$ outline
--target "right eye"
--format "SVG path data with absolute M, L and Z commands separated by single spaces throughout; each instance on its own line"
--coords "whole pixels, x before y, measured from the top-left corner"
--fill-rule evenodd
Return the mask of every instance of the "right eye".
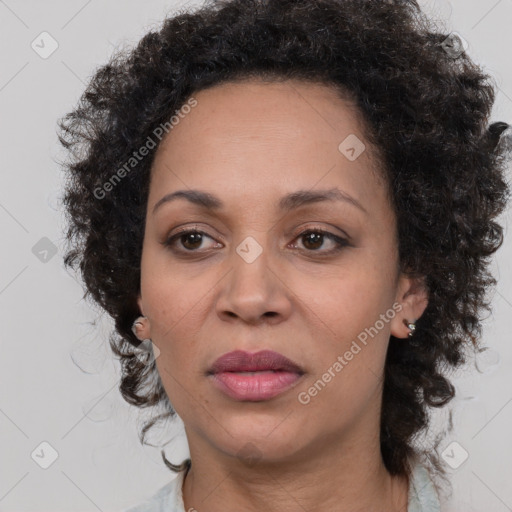
M 170 247 L 172 251 L 184 253 L 187 252 L 200 252 L 198 250 L 203 242 L 205 237 L 214 240 L 204 232 L 196 229 L 184 228 L 171 236 L 162 244 L 167 247 Z M 177 246 L 181 244 L 181 248 Z

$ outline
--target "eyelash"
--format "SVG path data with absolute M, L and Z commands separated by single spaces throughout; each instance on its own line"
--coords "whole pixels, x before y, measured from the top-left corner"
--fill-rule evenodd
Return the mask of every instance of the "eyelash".
M 340 251 L 349 245 L 349 241 L 321 228 L 309 228 L 299 233 L 298 233 L 294 240 L 302 237 L 307 234 L 313 233 L 320 234 L 336 243 L 336 247 L 330 250 L 326 251 L 306 249 L 300 249 L 309 253 L 315 253 L 322 254 L 327 256 L 336 253 Z M 183 236 L 190 234 L 200 234 L 212 239 L 206 232 L 195 229 L 185 228 L 176 233 L 163 242 L 164 246 L 169 247 L 172 251 L 184 254 L 186 253 L 190 254 L 202 252 L 200 250 L 180 249 L 176 249 L 174 246 L 176 241 Z

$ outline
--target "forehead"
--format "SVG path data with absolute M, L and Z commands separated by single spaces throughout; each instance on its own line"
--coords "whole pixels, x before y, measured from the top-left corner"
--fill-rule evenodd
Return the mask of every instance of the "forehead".
M 320 188 L 342 185 L 358 197 L 375 195 L 376 162 L 365 138 L 362 120 L 354 101 L 340 96 L 339 92 L 330 85 L 292 80 L 266 82 L 258 79 L 226 83 L 202 90 L 192 95 L 198 104 L 183 116 L 163 140 L 156 154 L 152 172 L 152 188 L 166 193 L 175 189 L 209 187 L 217 191 L 244 193 L 249 191 L 268 196 L 269 190 L 284 192 L 300 188 L 314 188 L 317 182 Z M 356 160 L 349 160 L 340 147 L 347 140 L 355 140 L 367 146 Z M 159 198 L 150 194 L 150 201 L 155 202 Z
M 277 81 L 264 81 L 260 79 L 247 79 L 234 82 L 229 82 L 201 90 L 193 95 L 198 103 L 192 112 L 181 119 L 180 124 L 173 129 L 175 139 L 185 138 L 191 134 L 187 130 L 192 128 L 197 135 L 205 135 L 210 137 L 230 135 L 236 137 L 250 136 L 264 140 L 267 131 L 276 131 L 283 139 L 287 134 L 290 142 L 300 136 L 311 138 L 316 133 L 315 139 L 325 138 L 328 134 L 332 136 L 345 132 L 363 134 L 362 120 L 354 100 L 340 96 L 340 92 L 327 84 L 295 80 Z

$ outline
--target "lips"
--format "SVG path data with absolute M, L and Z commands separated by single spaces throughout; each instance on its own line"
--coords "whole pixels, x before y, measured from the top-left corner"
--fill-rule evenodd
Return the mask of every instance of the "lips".
M 303 369 L 295 363 L 281 354 L 268 350 L 261 351 L 254 354 L 238 350 L 226 354 L 217 359 L 208 372 L 208 376 L 214 386 L 224 394 L 234 400 L 256 402 L 270 400 L 297 385 L 305 373 Z
M 213 364 L 208 373 L 215 374 L 225 372 L 246 372 L 269 371 L 281 371 L 295 373 L 302 375 L 304 371 L 301 367 L 283 355 L 279 353 L 269 350 L 265 350 L 252 354 L 248 352 L 240 350 L 236 350 L 225 354 L 216 360 Z

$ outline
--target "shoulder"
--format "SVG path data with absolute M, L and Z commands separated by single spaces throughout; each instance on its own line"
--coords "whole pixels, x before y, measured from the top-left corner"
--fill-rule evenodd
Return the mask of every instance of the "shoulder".
M 441 512 L 439 496 L 436 488 L 428 470 L 418 459 L 411 460 L 412 472 L 409 481 L 408 512 Z
M 158 489 L 154 494 L 144 501 L 126 510 L 125 512 L 185 512 L 184 509 L 182 495 L 182 487 L 185 471 L 181 471 L 174 479 Z

